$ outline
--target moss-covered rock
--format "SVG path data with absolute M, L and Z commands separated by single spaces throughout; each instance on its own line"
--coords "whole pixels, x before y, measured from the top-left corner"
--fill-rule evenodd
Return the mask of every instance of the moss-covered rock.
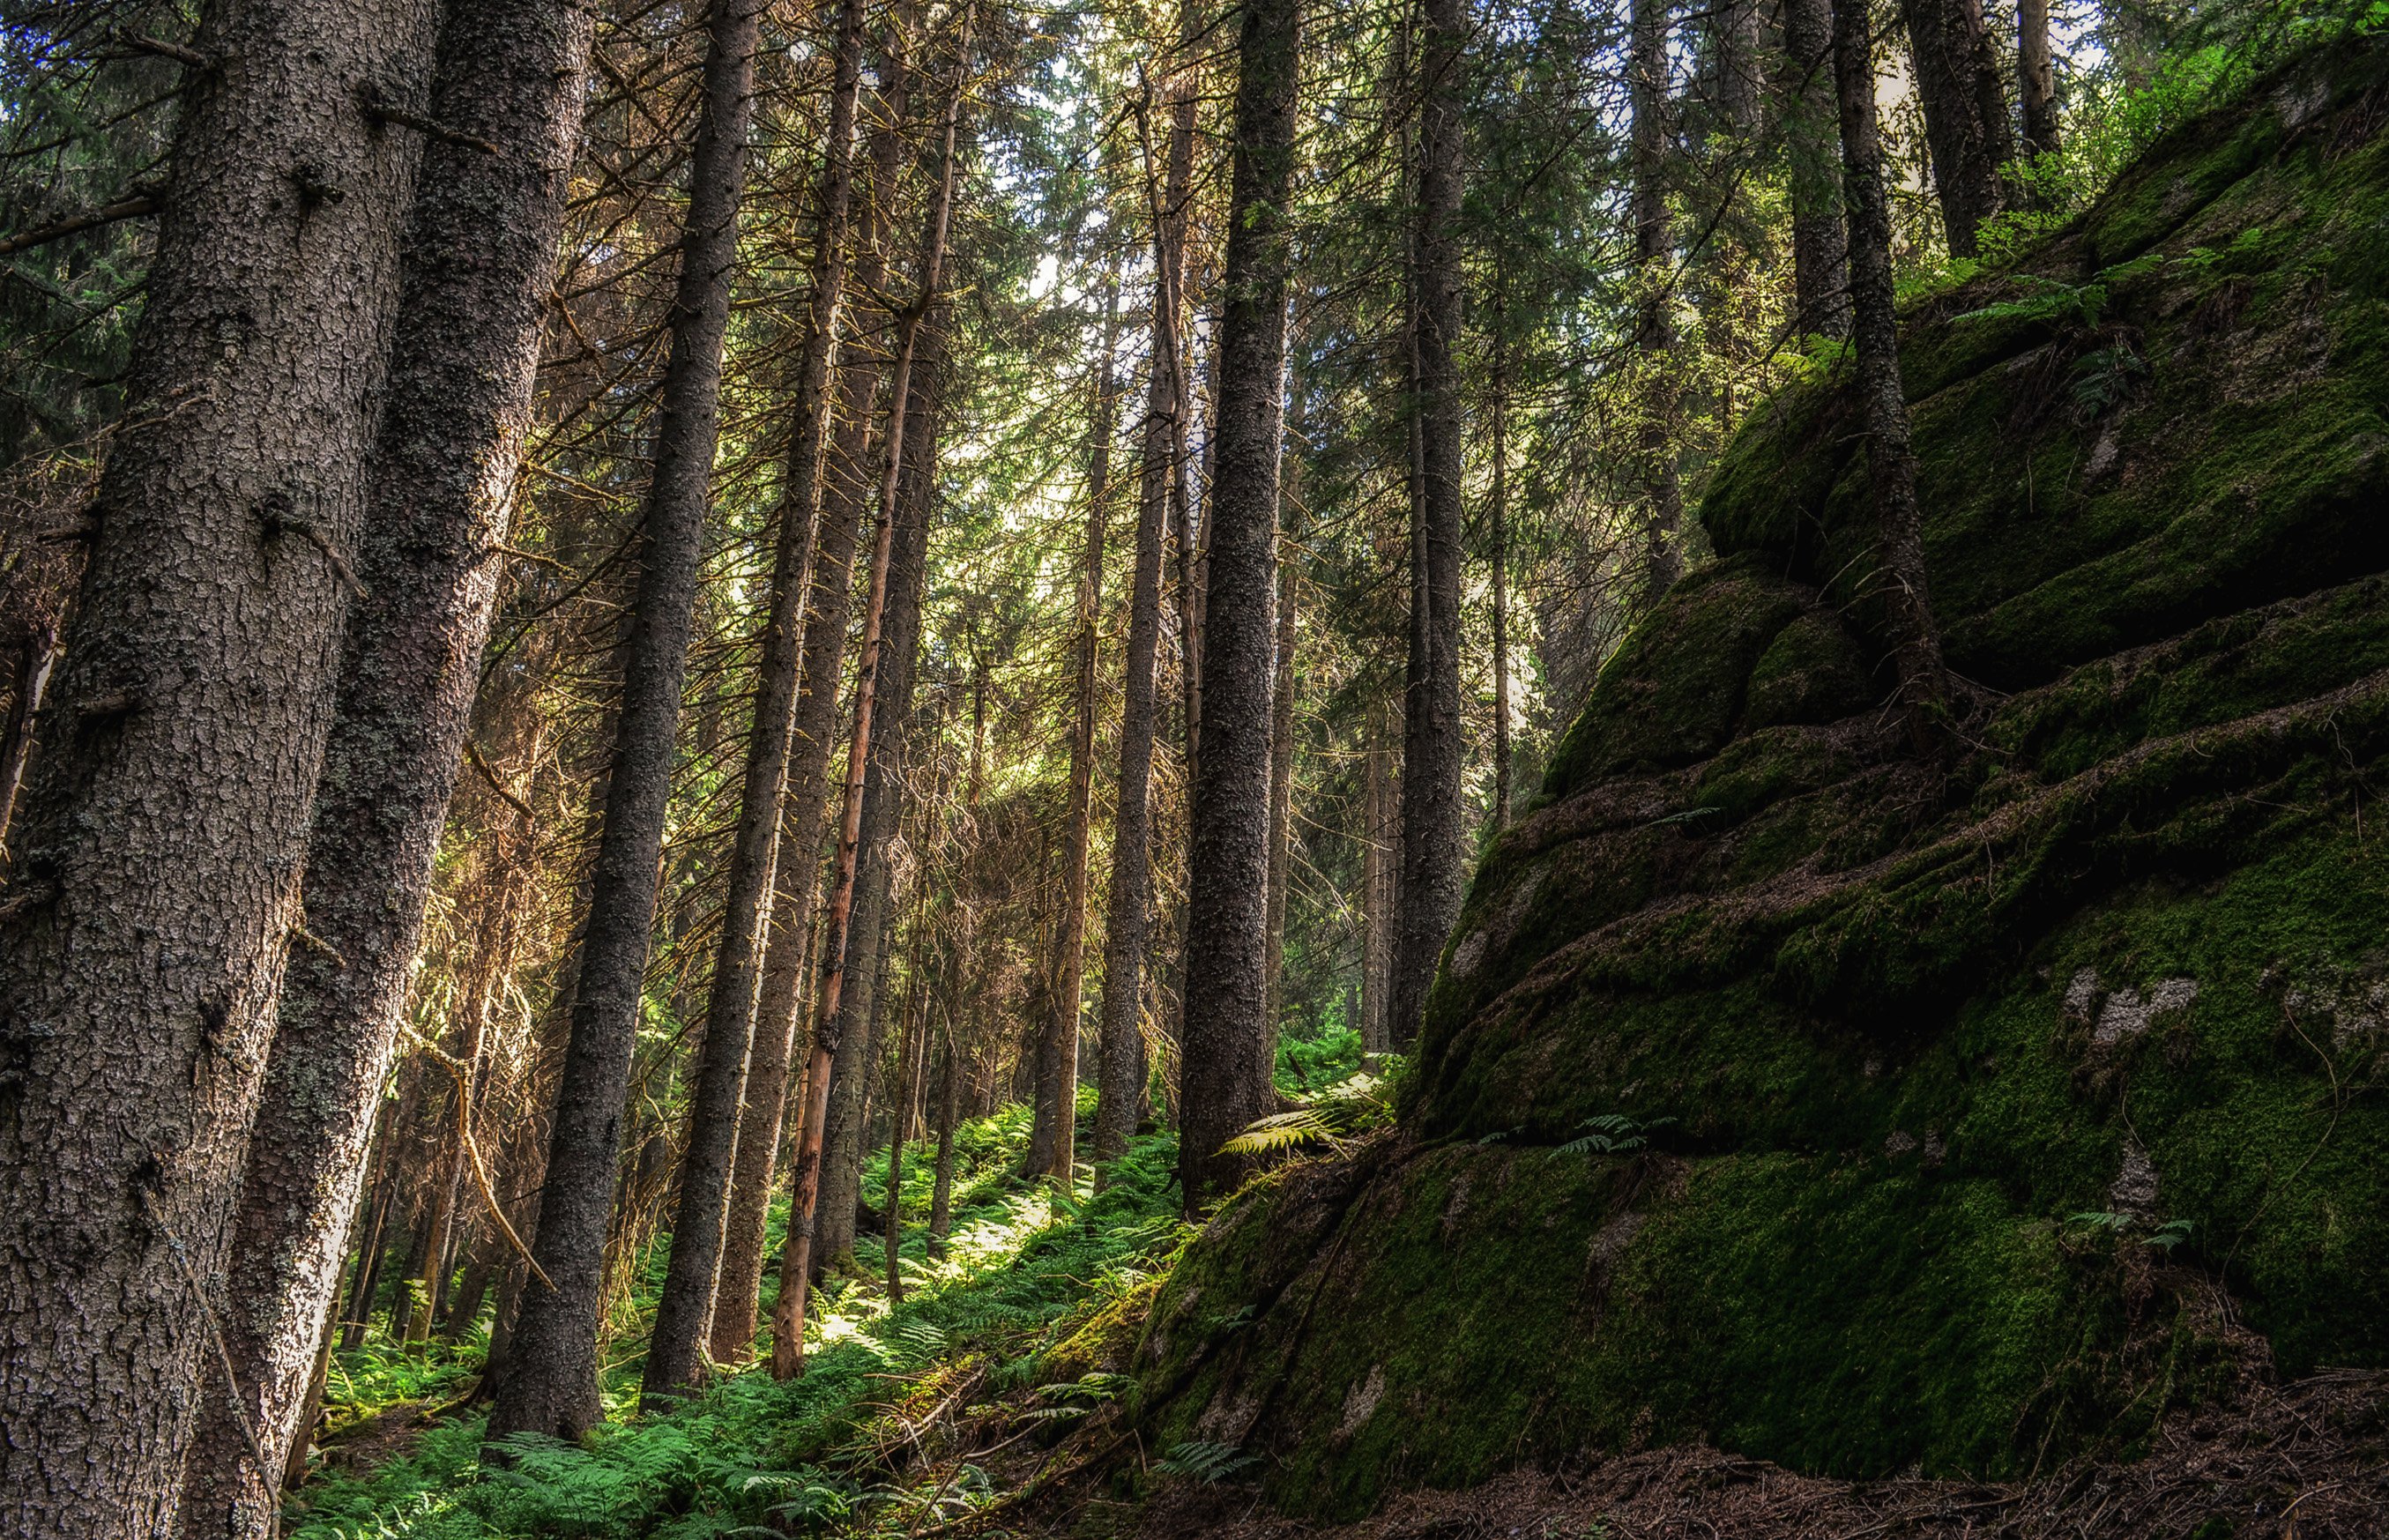
M 1154 1300 L 1136 1362 L 1163 1439 L 1235 1445 L 1259 1456 L 1281 1504 L 1348 1515 L 1404 1484 L 1465 1484 L 1515 1461 L 1689 1437 L 1815 1472 L 2010 1474 L 2142 1440 L 2162 1412 L 2264 1372 L 2389 1359 L 2389 832 L 2374 805 L 2389 751 L 2389 57 L 2359 44 L 2297 65 L 2174 137 L 2025 265 L 1923 306 L 1904 332 L 1932 579 L 1954 667 L 1981 689 L 1953 763 L 1919 764 L 1874 706 L 1888 682 L 1871 586 L 1864 465 L 1842 385 L 1820 379 L 1761 408 L 1719 465 L 1702 514 L 1719 560 L 1667 594 L 1622 644 L 1554 757 L 1542 800 L 1488 851 L 1454 933 L 1393 1137 L 1260 1180 L 1220 1215 Z

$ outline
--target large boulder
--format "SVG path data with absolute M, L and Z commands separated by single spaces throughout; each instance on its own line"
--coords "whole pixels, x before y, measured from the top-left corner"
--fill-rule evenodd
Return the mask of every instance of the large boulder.
M 1919 763 L 1882 708 L 1891 682 L 1873 592 L 1863 462 L 1846 380 L 1830 373 L 1760 409 L 1720 465 L 1702 515 L 1719 560 L 1680 583 L 1623 643 L 1554 758 L 1543 798 L 1486 856 L 1444 961 L 1398 1129 L 1341 1159 L 1297 1164 L 1257 1182 L 1213 1220 L 1156 1298 L 1137 1360 L 1164 1436 L 1258 1454 L 1273 1497 L 1312 1514 L 1358 1513 L 1400 1484 L 1467 1484 L 1517 1461 L 1689 1438 L 1815 1473 L 2016 1475 L 2086 1452 L 2128 1452 L 2166 1411 L 2268 1374 L 2389 1362 L 2389 57 L 2364 42 L 2301 61 L 2163 142 L 2086 216 L 2022 264 L 1923 304 L 1904 329 L 1934 598 L 1976 708 L 1953 765 Z

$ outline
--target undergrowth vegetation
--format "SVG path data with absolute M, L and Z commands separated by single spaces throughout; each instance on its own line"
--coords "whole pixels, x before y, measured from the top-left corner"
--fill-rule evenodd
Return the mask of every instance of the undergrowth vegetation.
M 831 1278 L 819 1292 L 805 1375 L 781 1383 L 760 1368 L 728 1375 L 670 1416 L 635 1418 L 636 1353 L 608 1359 L 609 1423 L 580 1445 L 519 1435 L 491 1458 L 478 1412 L 438 1417 L 402 1456 L 364 1472 L 320 1474 L 298 1494 L 285 1518 L 293 1540 L 493 1540 L 503 1536 L 672 1537 L 786 1533 L 899 1534 L 992 1500 L 1000 1483 L 966 1457 L 913 1470 L 889 1457 L 889 1424 L 916 1394 L 1052 1402 L 1021 1417 L 1062 1422 L 1116 1394 L 1122 1377 L 1091 1372 L 1042 1391 L 1046 1357 L 1081 1326 L 1137 1292 L 1173 1258 L 1190 1232 L 1179 1216 L 1173 1136 L 1145 1135 L 1105 1170 L 1101 1192 L 1083 1176 L 1069 1192 L 1018 1178 L 1029 1111 L 1014 1106 L 958 1128 L 953 1230 L 942 1259 L 929 1256 L 924 1229 L 933 1182 L 932 1149 L 910 1145 L 903 1176 L 905 1301 L 894 1307 L 873 1283 Z M 345 1432 L 392 1405 L 457 1395 L 478 1369 L 479 1340 L 424 1356 L 378 1340 L 339 1358 L 330 1384 L 336 1459 Z M 870 1273 L 885 1262 L 875 1238 L 864 1237 L 857 1264 Z M 866 1169 L 866 1193 L 885 1191 L 885 1152 Z

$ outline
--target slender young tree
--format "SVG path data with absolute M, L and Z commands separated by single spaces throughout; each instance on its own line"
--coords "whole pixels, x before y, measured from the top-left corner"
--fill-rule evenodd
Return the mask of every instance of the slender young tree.
M 1466 0 L 1426 0 L 1421 63 L 1419 179 L 1412 296 L 1417 492 L 1412 549 L 1410 651 L 1406 674 L 1399 904 L 1389 1023 L 1394 1047 L 1405 1047 L 1416 1038 L 1441 952 L 1464 895 L 1466 872 L 1461 781 L 1465 754 L 1460 700 L 1461 587 L 1464 423 L 1454 363 L 1462 316 L 1462 255 L 1458 222 L 1464 172 L 1463 69 L 1469 18 Z
M 1392 975 L 1395 925 L 1395 888 L 1399 867 L 1399 792 L 1394 769 L 1389 704 L 1373 695 L 1362 707 L 1364 798 L 1362 871 L 1363 949 L 1361 990 L 1363 1048 L 1371 1054 L 1389 1050 L 1389 981 Z
M 1835 0 L 1833 32 L 1842 140 L 1858 390 L 1865 413 L 1871 489 L 1877 523 L 1882 588 L 1893 634 L 1902 710 L 1911 740 L 1921 751 L 1930 751 L 1942 738 L 1947 690 L 1938 631 L 1926 583 L 1908 411 L 1904 398 L 1897 336 L 1889 218 L 1877 115 L 1872 39 L 1865 0 Z
M 1170 124 L 1166 167 L 1156 172 L 1147 143 L 1145 182 L 1155 274 L 1150 303 L 1147 395 L 1140 436 L 1138 512 L 1123 667 L 1122 708 L 1105 935 L 1094 1155 L 1098 1162 L 1113 1160 L 1126 1150 L 1143 1092 L 1143 997 L 1151 925 L 1153 835 L 1151 772 L 1158 714 L 1156 678 L 1167 529 L 1183 439 L 1183 274 L 1195 107 L 1194 73 L 1183 59 L 1169 82 Z M 1182 39 L 1197 29 L 1197 13 L 1191 0 L 1182 11 Z
M 1118 285 L 1116 277 L 1107 291 L 1103 347 L 1095 380 L 1086 490 L 1087 508 L 1078 607 L 1067 835 L 1064 864 L 1063 917 L 1044 1031 L 1039 1049 L 1037 1094 L 1027 1165 L 1028 1173 L 1069 1184 L 1074 1178 L 1076 1103 L 1088 905 L 1088 870 L 1092 831 L 1092 794 L 1101 583 L 1109 502 L 1110 453 L 1116 395 L 1112 363 L 1117 343 Z
M 490 1419 L 492 1437 L 527 1430 L 572 1440 L 602 1419 L 594 1360 L 600 1296 L 623 1112 L 649 947 L 721 402 L 722 361 L 735 274 L 738 214 L 744 183 L 761 0 L 714 0 L 671 332 L 671 353 L 642 527 L 639 578 L 624 643 L 621 696 L 572 1012 L 572 1034 L 558 1093 L 533 1252 L 540 1278 L 523 1293 Z
M 61 1539 L 169 1533 L 201 1398 L 231 1395 L 215 1368 L 236 1204 L 288 952 L 311 945 L 298 887 L 313 795 L 334 708 L 340 628 L 351 593 L 374 414 L 399 287 L 399 251 L 422 136 L 376 110 L 418 104 L 429 78 L 437 16 L 428 0 L 371 0 L 343 7 L 224 0 L 204 6 L 127 388 L 123 422 L 83 529 L 87 557 L 0 909 L 0 1530 Z M 384 96 L 361 101 L 358 82 L 378 82 Z
M 1305 396 L 1301 353 L 1296 350 L 1290 369 L 1286 425 L 1281 457 L 1280 511 L 1281 542 L 1272 693 L 1266 950 L 1264 974 L 1268 989 L 1267 1018 L 1274 1031 L 1284 1007 L 1284 955 L 1292 852 L 1292 821 L 1296 753 L 1295 711 L 1303 538 L 1302 474 L 1305 441 Z
M 1513 768 L 1510 617 L 1508 447 L 1510 351 L 1507 306 L 1497 299 L 1492 322 L 1494 356 L 1490 383 L 1489 425 L 1490 487 L 1488 503 L 1491 659 L 1494 693 L 1493 712 L 1494 800 L 1491 824 L 1496 834 L 1509 825 L 1512 814 Z
M 1180 1174 L 1190 1214 L 1220 1195 L 1244 1167 L 1220 1146 L 1271 1105 L 1271 1035 L 1264 1014 L 1270 723 L 1280 441 L 1283 421 L 1291 201 L 1297 156 L 1301 18 L 1299 0 L 1251 0 L 1243 9 L 1237 46 L 1239 75 L 1233 117 L 1230 224 L 1222 284 L 1216 459 L 1205 629 L 1205 723 L 1191 818 L 1191 881 L 1182 1067 Z

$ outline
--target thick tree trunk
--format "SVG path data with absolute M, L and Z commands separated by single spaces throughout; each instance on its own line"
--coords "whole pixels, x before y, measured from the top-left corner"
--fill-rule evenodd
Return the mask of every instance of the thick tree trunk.
M 1874 75 L 1864 0 L 1838 0 L 1833 14 L 1833 39 L 1844 157 L 1858 389 L 1866 413 L 1870 477 L 1883 569 L 1881 583 L 1893 634 L 1902 707 L 1912 741 L 1921 751 L 1930 751 L 1941 737 L 1947 694 L 1939 639 L 1926 583 L 1910 428 L 1897 350 L 1888 208 L 1876 113 Z
M 1762 15 L 1759 0 L 1718 0 L 1710 17 L 1718 119 L 1723 129 L 1748 141 L 1762 128 L 1761 102 L 1764 79 L 1761 62 Z
M 823 952 L 824 965 L 816 1026 L 807 1068 L 801 1137 L 797 1147 L 787 1239 L 782 1260 L 780 1294 L 773 1312 L 773 1374 L 784 1380 L 802 1371 L 805 1307 L 820 1215 L 824 1151 L 834 1064 L 838 1050 L 837 1014 L 846 980 L 865 787 L 885 636 L 891 561 L 896 541 L 900 476 L 907 445 L 905 425 L 917 351 L 941 281 L 955 183 L 959 122 L 971 58 L 975 9 L 965 7 L 956 45 L 954 82 L 945 106 L 938 185 L 924 237 L 915 302 L 905 313 L 890 377 L 887 452 L 871 596 L 865 611 L 839 843 Z
M 2050 28 L 2050 0 L 2019 0 L 2019 42 L 2018 69 L 2022 134 L 2019 152 L 2026 157 L 2055 153 L 2061 146 Z
M 1157 180 L 1148 172 L 1148 215 L 1155 254 L 1146 403 L 1141 432 L 1138 512 L 1123 669 L 1123 699 L 1107 907 L 1093 1153 L 1099 1163 L 1123 1153 L 1137 1121 L 1143 1089 L 1143 990 L 1151 930 L 1152 852 L 1151 768 L 1158 724 L 1156 672 L 1162 601 L 1162 572 L 1182 423 L 1183 331 L 1182 293 L 1194 104 L 1192 72 L 1182 72 L 1171 81 L 1172 124 L 1165 172 Z M 1194 25 L 1194 6 L 1185 6 L 1182 32 Z
M 1117 282 L 1107 299 L 1103 351 L 1098 365 L 1086 492 L 1088 501 L 1079 598 L 1080 622 L 1076 647 L 1075 709 L 1071 743 L 1067 846 L 1064 858 L 1064 910 L 1046 1024 L 1039 1052 L 1039 1078 L 1027 1172 L 1067 1184 L 1074 1180 L 1076 1104 L 1083 991 L 1090 852 L 1092 830 L 1092 790 L 1102 570 L 1110 490 L 1110 451 L 1115 423 L 1113 362 L 1117 340 Z
M 1644 603 L 1665 592 L 1682 572 L 1682 560 L 1678 542 L 1682 509 L 1674 436 L 1679 381 L 1668 359 L 1677 345 L 1671 312 L 1674 249 L 1667 210 L 1667 166 L 1669 143 L 1671 0 L 1633 0 L 1629 85 L 1631 107 L 1631 210 L 1640 293 L 1634 342 L 1644 360 L 1640 445 L 1644 507 Z M 1405 759 L 1404 803 L 1408 808 L 1414 770 Z
M 796 429 L 787 465 L 737 823 L 724 887 L 722 925 L 695 1073 L 667 1266 L 642 1378 L 642 1406 L 672 1400 L 701 1381 L 706 1370 L 756 1018 L 797 710 L 808 579 L 823 502 L 821 480 L 829 425 L 831 368 L 848 263 L 847 235 L 855 172 L 855 122 L 862 74 L 863 0 L 845 0 L 838 11 L 822 176 L 814 197 L 810 308 L 798 365 Z
M 1466 0 L 1427 0 L 1422 66 L 1420 187 L 1413 281 L 1418 472 L 1409 656 L 1406 679 L 1399 906 L 1388 1026 L 1394 1047 L 1406 1048 L 1417 1036 L 1439 958 L 1464 894 L 1465 853 L 1461 783 L 1464 754 L 1460 703 L 1459 667 L 1464 429 L 1454 361 L 1461 323 L 1462 278 L 1457 223 L 1463 177 L 1463 52 L 1469 24 Z
M 1298 0 L 1247 0 L 1237 40 L 1240 74 L 1233 112 L 1230 227 L 1223 283 L 1217 447 L 1204 642 L 1204 736 L 1194 795 L 1181 1111 L 1180 1170 L 1188 1211 L 1197 1212 L 1233 1183 L 1246 1165 L 1220 1147 L 1272 1105 L 1271 1039 L 1265 1015 L 1267 823 L 1276 529 L 1285 350 L 1290 203 L 1296 162 L 1301 26 Z
M 596 1332 L 623 1109 L 649 944 L 720 409 L 721 365 L 735 272 L 738 210 L 745 174 L 760 0 L 715 0 L 671 328 L 671 348 L 644 522 L 640 579 L 629 623 L 622 693 L 572 1017 L 574 1028 L 559 1090 L 533 1254 L 544 1278 L 525 1291 L 490 1419 L 492 1437 L 530 1430 L 572 1440 L 603 1418 L 596 1381 Z
M 1977 254 L 1979 227 L 2003 207 L 2000 169 L 2013 158 L 2015 147 L 1997 65 L 1983 21 L 1979 0 L 1902 0 L 1901 10 L 1910 43 L 1915 84 L 1923 113 L 1935 187 L 1944 213 L 1947 240 L 1951 255 L 1971 258 Z
M 1831 337 L 1846 337 L 1848 327 L 1847 267 L 1834 87 L 1832 0 L 1784 0 L 1782 15 L 1784 58 L 1781 78 L 1789 176 L 1795 279 L 1795 329 Z
M 363 518 L 364 473 L 399 286 L 398 256 L 421 137 L 366 112 L 359 89 L 413 105 L 428 78 L 437 15 L 428 0 L 368 0 L 340 7 L 223 0 L 208 6 L 194 45 L 214 63 L 191 72 L 121 420 L 92 511 L 95 528 L 0 910 L 0 1532 L 49 1536 L 156 1535 L 172 1527 L 185 1456 L 203 1399 L 226 1397 L 219 1347 L 236 1203 L 288 950 L 306 944 L 298 882 L 334 698 L 339 639 Z

